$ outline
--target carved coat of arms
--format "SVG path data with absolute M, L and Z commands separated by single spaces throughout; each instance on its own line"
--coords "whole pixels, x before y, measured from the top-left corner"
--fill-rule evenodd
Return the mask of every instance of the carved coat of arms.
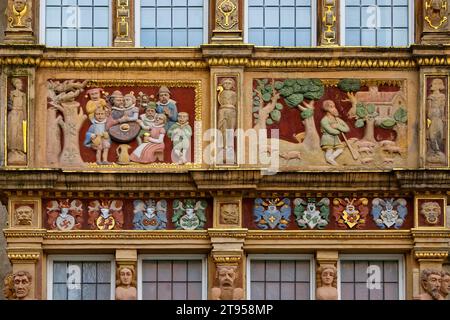
M 82 202 L 79 200 L 75 200 L 71 201 L 68 199 L 58 201 L 54 200 L 48 201 L 46 209 L 47 213 L 47 220 L 49 228 L 53 230 L 69 231 L 75 229 L 81 229 L 83 221 L 83 213 Z
M 259 229 L 265 229 L 286 229 L 290 221 L 291 211 L 290 200 L 287 198 L 281 199 L 277 198 L 273 199 L 266 199 L 256 198 L 254 204 L 254 211 L 253 209 L 254 221 Z
M 307 200 L 299 198 L 294 199 L 294 212 L 298 226 L 302 229 L 308 228 L 313 229 L 317 227 L 319 229 L 324 229 L 328 225 L 329 221 L 329 210 L 330 200 L 327 198 L 323 198 L 317 202 L 315 198 L 308 198 Z
M 196 201 L 192 199 L 189 199 L 184 201 L 174 200 L 173 207 L 173 214 L 172 221 L 175 225 L 177 229 L 191 230 L 202 229 L 206 223 L 206 219 L 205 210 L 207 207 L 207 202 L 203 200 Z
M 403 224 L 406 218 L 407 214 L 407 201 L 402 198 L 395 200 L 393 198 L 389 199 L 384 199 L 376 198 L 372 200 L 372 209 L 371 213 L 375 222 L 377 226 L 383 229 L 394 227 L 395 229 L 399 229 Z
M 121 230 L 123 226 L 124 220 L 122 208 L 123 206 L 123 202 L 119 200 L 105 200 L 101 202 L 97 200 L 91 201 L 88 207 L 88 214 L 89 216 L 88 223 L 91 229 L 96 230 Z
M 347 198 L 343 199 L 339 198 L 335 198 L 333 201 L 333 214 L 336 220 L 339 227 L 343 228 L 358 229 L 365 226 L 367 218 L 368 212 L 368 198 L 362 198 L 358 199 L 354 198 L 351 199 Z
M 163 200 L 157 201 L 151 199 L 144 202 L 145 201 L 140 200 L 136 200 L 133 202 L 134 206 L 134 217 L 133 222 L 135 230 L 159 230 L 166 229 L 167 221 L 167 201 Z

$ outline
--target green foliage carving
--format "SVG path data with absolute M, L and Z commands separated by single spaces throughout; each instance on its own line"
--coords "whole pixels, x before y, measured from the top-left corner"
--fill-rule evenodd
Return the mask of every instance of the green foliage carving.
M 338 84 L 338 88 L 345 92 L 356 92 L 360 91 L 361 87 L 361 80 L 357 79 L 342 79 Z

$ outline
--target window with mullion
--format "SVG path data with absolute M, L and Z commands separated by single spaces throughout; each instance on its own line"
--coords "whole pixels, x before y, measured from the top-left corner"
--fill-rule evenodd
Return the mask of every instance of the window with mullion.
M 146 47 L 166 47 L 189 46 L 200 46 L 204 41 L 204 0 L 141 0 L 140 13 L 141 46 Z
M 248 42 L 256 45 L 267 46 L 311 46 L 312 22 L 312 7 L 311 0 L 247 0 L 248 6 Z
M 100 46 L 108 46 L 110 43 L 109 38 L 110 32 L 110 0 L 45 0 L 45 33 L 46 45 L 51 46 L 95 47 Z
M 409 14 L 410 8 L 407 0 L 345 0 L 345 44 L 349 46 L 407 46 L 410 44 L 409 37 L 409 33 L 410 18 Z

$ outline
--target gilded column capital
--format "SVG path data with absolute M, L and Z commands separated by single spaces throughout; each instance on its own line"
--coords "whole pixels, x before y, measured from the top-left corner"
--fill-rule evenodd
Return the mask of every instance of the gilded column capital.
M 33 264 L 37 262 L 40 258 L 40 253 L 32 252 L 8 252 L 8 257 L 12 264 L 24 264 L 29 263 Z

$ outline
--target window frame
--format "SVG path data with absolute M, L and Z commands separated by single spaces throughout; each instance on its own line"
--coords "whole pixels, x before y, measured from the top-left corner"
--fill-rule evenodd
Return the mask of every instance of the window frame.
M 267 261 L 274 260 L 282 260 L 305 261 L 309 261 L 310 267 L 310 300 L 315 300 L 316 283 L 314 255 L 312 254 L 247 254 L 246 277 L 246 286 L 247 290 L 246 297 L 247 300 L 251 300 L 251 282 L 252 278 L 251 271 L 251 264 L 252 260 L 263 260 Z
M 134 24 L 135 28 L 135 47 L 138 48 L 196 48 L 200 46 L 175 46 L 165 47 L 161 46 L 147 47 L 143 47 L 141 44 L 141 0 L 135 0 L 134 16 L 135 18 Z M 210 27 L 209 18 L 210 17 L 209 10 L 209 0 L 202 0 L 203 2 L 203 44 L 209 44 L 209 25 Z
M 273 47 L 296 48 L 302 48 L 317 47 L 317 36 L 318 38 L 317 29 L 318 18 L 317 15 L 317 6 L 318 0 L 310 0 L 311 2 L 311 46 L 294 46 L 296 45 L 288 46 L 265 46 L 257 45 L 253 43 L 249 43 L 249 23 L 248 25 L 249 17 L 249 6 L 248 4 L 249 0 L 243 0 L 244 10 L 243 20 L 244 20 L 243 28 L 244 38 L 244 43 L 253 44 L 257 47 L 266 47 L 270 48 Z
M 40 0 L 39 17 L 39 44 L 44 45 L 49 48 L 107 48 L 113 46 L 113 17 L 112 4 L 113 6 L 112 0 L 108 0 L 108 12 L 109 16 L 108 35 L 108 45 L 106 46 L 61 46 L 48 46 L 46 43 L 46 18 L 47 20 L 46 14 L 47 0 Z
M 47 300 L 53 300 L 53 262 L 87 262 L 85 261 L 93 262 L 101 262 L 110 261 L 111 267 L 111 287 L 110 300 L 115 300 L 116 276 L 116 272 L 115 259 L 114 255 L 104 254 L 103 255 L 91 254 L 84 255 L 76 254 L 67 255 L 51 254 L 53 255 L 48 255 L 47 260 Z
M 405 300 L 405 296 L 406 288 L 405 289 L 406 281 L 405 262 L 405 258 L 404 254 L 343 254 L 339 256 L 337 274 L 338 277 L 337 281 L 338 291 L 338 300 L 341 300 L 341 261 L 397 261 L 399 270 L 398 279 L 399 277 L 398 286 L 399 284 L 398 300 Z
M 386 46 L 376 46 L 378 45 L 370 46 L 351 46 L 346 44 L 346 14 L 345 10 L 346 6 L 346 0 L 342 0 L 340 3 L 340 15 L 339 19 L 340 27 L 340 46 L 355 47 L 368 47 L 373 48 L 380 47 L 382 48 Z M 408 1 L 408 45 L 404 47 L 409 47 L 415 43 L 415 1 Z M 398 48 L 404 48 L 399 46 L 388 46 L 387 48 L 391 47 Z
M 202 296 L 201 300 L 207 300 L 208 296 L 208 274 L 207 255 L 203 254 L 154 254 L 156 255 L 148 254 L 142 254 L 138 256 L 137 271 L 137 300 L 143 300 L 142 295 L 143 267 L 142 265 L 144 261 L 167 260 L 165 261 L 182 260 L 201 260 L 202 264 Z M 176 301 L 175 299 L 171 301 Z

